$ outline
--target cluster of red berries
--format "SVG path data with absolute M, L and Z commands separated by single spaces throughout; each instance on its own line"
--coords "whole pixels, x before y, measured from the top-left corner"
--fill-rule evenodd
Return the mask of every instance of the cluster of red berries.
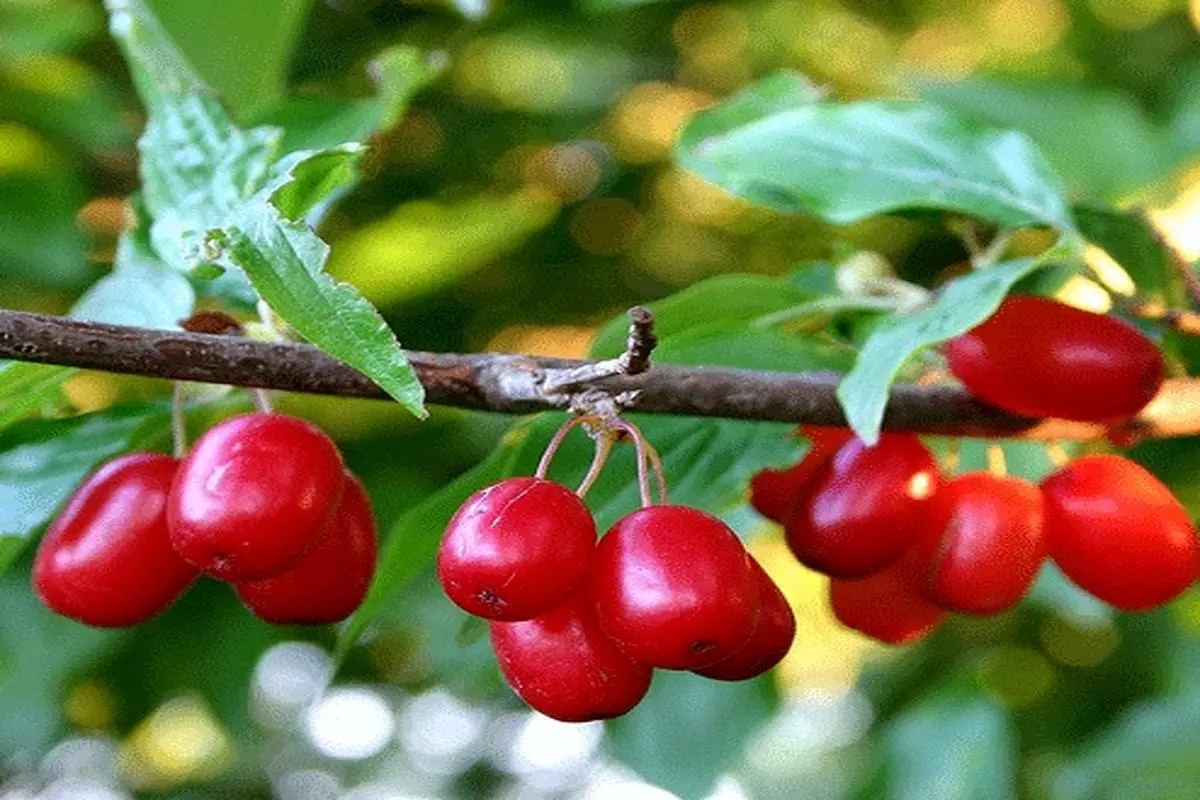
M 258 617 L 276 624 L 325 624 L 343 620 L 361 604 L 374 569 L 376 553 L 375 523 L 369 501 L 359 481 L 346 470 L 336 445 L 318 428 L 300 419 L 275 413 L 255 413 L 228 419 L 207 431 L 182 460 L 160 453 L 130 453 L 111 460 L 90 476 L 78 489 L 44 535 L 34 562 L 33 586 L 41 601 L 54 612 L 97 627 L 133 626 L 156 615 L 173 603 L 202 573 L 232 583 L 241 600 Z
M 831 577 L 830 602 L 836 616 L 844 625 L 891 644 L 915 640 L 933 630 L 947 611 L 987 616 L 1008 609 L 1022 598 L 1048 556 L 1082 589 L 1119 609 L 1146 610 L 1172 600 L 1200 576 L 1200 546 L 1187 512 L 1164 485 L 1139 465 L 1114 454 L 1087 455 L 1056 471 L 1038 486 L 1022 478 L 979 472 L 943 479 L 933 457 L 914 435 L 887 434 L 872 448 L 840 428 L 803 428 L 812 445 L 804 460 L 787 470 L 763 470 L 751 482 L 751 502 L 761 514 L 784 525 L 787 543 L 800 562 Z M 1009 297 L 993 317 L 945 347 L 951 371 L 980 399 L 1012 413 L 1114 423 L 1133 416 L 1152 399 L 1163 381 L 1163 358 L 1154 344 L 1125 323 L 1036 297 Z
M 649 689 L 654 668 L 688 670 L 716 680 L 746 680 L 769 670 L 783 658 L 793 641 L 796 621 L 782 593 L 729 527 L 720 520 L 694 508 L 676 505 L 649 505 L 622 518 L 599 542 L 593 517 L 579 496 L 560 484 L 537 477 L 507 478 L 476 493 L 461 506 L 447 528 L 437 556 L 438 578 L 450 599 L 469 613 L 490 620 L 491 643 L 503 675 L 516 693 L 535 710 L 565 722 L 619 717 L 637 705 Z

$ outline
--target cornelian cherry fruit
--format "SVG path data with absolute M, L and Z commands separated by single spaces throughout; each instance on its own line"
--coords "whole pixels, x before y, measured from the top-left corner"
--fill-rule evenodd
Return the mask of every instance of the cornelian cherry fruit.
M 328 528 L 344 488 L 343 463 L 335 445 L 324 433 L 308 422 L 278 413 L 253 413 L 225 420 L 202 435 L 180 467 L 169 496 L 168 517 L 172 544 L 185 560 L 208 575 L 235 583 L 274 576 L 296 565 L 315 545 Z
M 787 469 L 765 469 L 757 473 L 750 481 L 750 503 L 764 517 L 778 523 L 784 523 L 791 505 L 820 469 L 853 435 L 851 431 L 845 428 L 818 426 L 803 426 L 799 432 L 810 440 L 810 448 L 798 463 Z
M 733 655 L 710 666 L 694 670 L 698 674 L 715 680 L 734 681 L 748 680 L 766 672 L 778 664 L 790 649 L 795 636 L 796 626 L 794 615 L 782 592 L 757 561 L 751 557 L 751 564 L 758 587 L 761 609 L 757 623 L 746 644 Z
M 620 519 L 599 543 L 590 582 L 602 629 L 635 659 L 650 666 L 674 669 L 700 669 L 733 655 L 748 641 L 759 616 L 758 584 L 750 557 L 734 533 L 720 520 L 691 507 L 662 505 L 645 507 Z
M 923 585 L 932 600 L 947 610 L 983 615 L 999 613 L 1017 603 L 1029 588 L 1046 557 L 1046 545 L 1043 533 L 1043 503 L 1041 490 L 1034 484 L 1020 477 L 998 477 L 985 472 L 974 472 L 961 475 L 942 486 L 934 500 L 929 531 L 922 537 L 931 553 Z
M 1102 454 L 1081 457 L 1042 481 L 1046 515 L 1046 534 L 1051 556 L 1073 582 L 1102 601 L 1125 610 L 1146 610 L 1168 602 L 1190 586 L 1200 573 L 1200 548 L 1187 512 L 1165 485 L 1140 465 L 1116 455 Z
M 1157 345 L 1134 328 L 1117 318 L 1084 311 L 1038 296 L 1012 296 L 1005 299 L 993 316 L 967 333 L 948 342 L 944 349 L 950 370 L 977 398 L 1005 410 L 1030 417 L 1056 417 L 1075 420 L 1109 422 L 1132 417 L 1156 395 L 1164 379 L 1164 362 Z
M 474 494 L 460 507 L 448 525 L 437 555 L 437 573 L 444 591 L 455 604 L 473 614 L 490 619 L 510 621 L 531 619 L 556 607 L 585 582 L 596 546 L 596 527 L 591 515 L 583 501 L 564 485 L 533 476 L 505 479 Z
M 830 604 L 835 617 L 844 625 L 881 642 L 896 645 L 907 644 L 925 637 L 935 629 L 945 615 L 944 610 L 931 602 L 918 590 L 919 571 L 923 565 L 915 559 L 906 557 L 899 562 L 871 576 L 855 580 L 832 579 L 830 586 Z
M 44 604 L 55 612 L 95 627 L 132 626 L 155 616 L 176 600 L 195 580 L 198 572 L 178 556 L 169 543 L 166 512 L 167 496 L 179 462 L 170 456 L 153 453 L 132 453 L 111 460 L 90 476 L 77 490 L 43 536 L 33 564 L 33 588 Z
M 897 560 L 925 527 L 930 503 L 941 481 L 935 459 L 915 435 L 886 434 L 871 448 L 857 438 L 845 443 L 815 477 L 805 492 L 796 500 L 785 526 L 787 544 L 801 563 L 836 578 L 858 578 L 875 573 Z
M 259 618 L 275 624 L 330 624 L 343 620 L 358 608 L 367 593 L 376 562 L 376 539 L 374 519 L 369 500 L 360 482 L 347 471 L 344 492 L 329 529 L 313 549 L 296 565 L 277 576 L 236 586 L 236 592 L 248 608 Z
M 604 634 L 597 623 L 593 605 L 586 592 L 581 592 L 556 608 L 536 618 L 514 622 L 491 622 L 491 641 L 500 669 L 509 685 L 528 705 L 545 715 L 565 722 L 580 722 L 617 717 L 631 710 L 646 695 L 651 682 L 652 670 L 634 660 Z

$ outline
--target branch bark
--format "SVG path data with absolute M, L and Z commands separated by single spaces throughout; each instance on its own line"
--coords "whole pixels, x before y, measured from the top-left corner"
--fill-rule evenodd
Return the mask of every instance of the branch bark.
M 245 338 L 110 325 L 15 311 L 0 311 L 0 358 L 162 378 L 350 397 L 385 398 L 385 394 L 366 376 L 309 345 L 270 343 Z M 641 374 L 600 378 L 591 386 L 610 392 L 638 392 L 633 410 L 648 413 L 829 425 L 846 424 L 834 393 L 841 376 L 834 373 L 787 373 L 659 364 Z M 580 369 L 596 362 L 505 354 L 452 354 L 408 351 L 408 355 L 433 404 L 507 413 L 525 413 L 562 407 L 566 396 L 544 393 L 539 381 L 543 370 Z M 984 405 L 959 387 L 898 385 L 892 388 L 884 429 L 943 435 L 1044 439 L 1093 439 L 1107 435 L 1103 425 L 1018 417 Z M 1150 437 L 1200 435 L 1200 381 L 1172 380 L 1140 416 L 1122 427 L 1129 435 Z

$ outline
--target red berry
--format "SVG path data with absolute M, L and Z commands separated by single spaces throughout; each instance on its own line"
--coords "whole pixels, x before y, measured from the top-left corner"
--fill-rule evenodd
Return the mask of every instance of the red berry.
M 757 473 L 750 481 L 750 504 L 763 516 L 777 523 L 783 523 L 793 502 L 818 471 L 853 435 L 851 431 L 844 428 L 817 426 L 803 426 L 800 433 L 810 440 L 810 449 L 798 463 L 784 470 L 765 469 Z
M 476 616 L 508 621 L 531 619 L 557 606 L 585 582 L 595 549 L 596 529 L 591 514 L 580 498 L 561 484 L 539 478 L 523 477 L 500 481 L 471 496 L 458 510 L 448 526 L 437 554 L 437 573 L 444 590 L 454 603 Z
M 764 673 L 776 666 L 788 652 L 794 639 L 796 628 L 795 618 L 783 594 L 775 583 L 751 556 L 751 563 L 758 586 L 761 609 L 758 621 L 749 639 L 743 647 L 733 655 L 713 665 L 695 670 L 697 674 L 713 679 L 731 681 L 748 680 Z
M 44 604 L 55 612 L 95 627 L 117 627 L 138 624 L 162 612 L 184 592 L 197 576 L 197 571 L 180 559 L 169 543 L 165 510 L 168 493 L 179 463 L 170 456 L 152 453 L 137 453 L 121 456 L 105 464 L 79 487 L 43 537 L 33 567 L 33 588 Z
M 276 624 L 331 624 L 345 619 L 359 607 L 367 593 L 376 562 L 376 540 L 374 519 L 369 500 L 360 482 L 347 471 L 343 495 L 328 531 L 300 562 L 282 574 L 255 582 L 238 584 L 235 590 L 245 604 L 258 618 Z
M 946 612 L 925 598 L 917 589 L 917 571 L 919 564 L 907 557 L 898 563 L 878 573 L 859 580 L 832 579 L 830 586 L 830 604 L 836 618 L 844 625 L 877 640 L 890 644 L 898 645 L 910 643 L 925 637 L 937 627 Z
M 600 542 L 592 574 L 591 587 L 602 628 L 635 659 L 650 666 L 674 669 L 700 669 L 735 654 L 748 640 L 758 618 L 760 606 L 751 558 L 731 529 L 720 520 L 694 508 L 679 506 L 652 506 L 638 510 L 618 521 Z
M 896 561 L 924 528 L 931 500 L 940 482 L 936 461 L 916 436 L 893 434 L 885 436 L 872 448 L 855 438 L 843 446 L 810 484 L 808 491 L 796 501 L 785 527 L 788 546 L 802 564 L 837 578 L 855 578 L 871 574 Z
M 1014 296 L 1006 298 L 995 314 L 979 326 L 946 344 L 945 352 L 950 370 L 971 393 L 988 403 L 1014 413 L 1034 417 L 1052 417 L 1088 421 L 1115 421 L 1133 416 L 1157 394 L 1164 377 L 1164 359 L 1155 344 L 1131 326 L 1114 317 L 1087 312 L 1038 296 Z
M 580 722 L 617 717 L 634 708 L 649 690 L 652 669 L 635 661 L 604 634 L 597 623 L 593 605 L 586 592 L 580 592 L 565 603 L 541 616 L 525 621 L 491 623 L 491 641 L 500 669 L 509 685 L 530 706 L 543 714 L 565 722 Z
M 1194 582 L 1200 572 L 1200 548 L 1187 513 L 1165 485 L 1139 465 L 1117 455 L 1101 454 L 1082 457 L 1044 480 L 1042 486 L 1046 507 L 1046 534 L 1052 558 L 1076 584 L 1106 603 L 1125 610 L 1146 610 L 1172 600 Z
M 324 433 L 306 421 L 279 414 L 257 413 L 227 419 L 202 435 L 180 467 L 169 497 L 168 514 L 172 544 L 184 559 L 210 576 L 233 582 L 244 582 L 274 576 L 297 564 L 327 530 L 344 488 L 343 464 L 335 445 Z
M 1043 504 L 1041 491 L 1032 483 L 1020 477 L 997 477 L 985 472 L 962 474 L 943 486 L 935 497 L 930 531 L 927 535 L 931 552 L 924 586 L 937 604 L 949 610 L 982 615 L 998 613 L 1017 603 L 1029 588 L 1046 556 L 1046 545 L 1043 533 Z

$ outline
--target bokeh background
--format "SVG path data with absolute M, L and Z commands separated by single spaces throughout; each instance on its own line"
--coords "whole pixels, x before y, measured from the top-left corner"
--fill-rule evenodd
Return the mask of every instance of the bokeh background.
M 959 242 L 931 219 L 895 216 L 841 228 L 752 208 L 671 165 L 670 148 L 686 117 L 767 73 L 791 67 L 843 98 L 924 97 L 1034 137 L 1080 199 L 1148 207 L 1184 254 L 1200 257 L 1200 6 L 1169 0 L 641 1 L 151 0 L 169 32 L 245 124 L 321 116 L 373 97 L 372 57 L 401 42 L 435 53 L 445 70 L 402 120 L 374 139 L 364 182 L 328 216 L 320 232 L 333 246 L 331 270 L 375 301 L 408 348 L 584 356 L 595 329 L 633 303 L 651 301 L 723 272 L 785 274 L 804 261 L 835 260 L 858 248 L 881 252 L 906 276 L 920 281 L 966 258 Z M 730 798 L 1200 798 L 1200 595 L 1190 594 L 1160 613 L 1116 616 L 1048 573 L 1021 609 L 991 620 L 952 620 L 927 643 L 898 651 L 875 646 L 831 622 L 820 578 L 789 563 L 774 529 L 744 508 L 730 518 L 787 589 L 801 626 L 794 651 L 772 679 L 737 689 L 672 679 L 656 690 L 657 725 L 565 726 L 531 714 L 500 683 L 485 642 L 460 642 L 461 620 L 426 573 L 403 591 L 326 690 L 334 632 L 272 628 L 249 617 L 224 587 L 204 583 L 160 619 L 128 632 L 89 631 L 39 609 L 28 588 L 28 554 L 0 579 L 0 798 L 540 798 L 655 798 L 672 796 Z M 135 140 L 144 118 L 98 1 L 0 0 L 0 306 L 60 313 L 107 268 L 137 182 Z M 337 439 L 374 500 L 381 527 L 484 457 L 511 420 L 445 409 L 421 425 L 390 404 L 289 396 L 279 406 L 318 421 Z M 164 383 L 87 373 L 65 384 L 66 401 L 81 412 L 165 396 Z M 1200 502 L 1200 450 L 1186 440 L 1144 451 L 1194 511 Z M 0 453 L 0 472 L 26 466 Z

